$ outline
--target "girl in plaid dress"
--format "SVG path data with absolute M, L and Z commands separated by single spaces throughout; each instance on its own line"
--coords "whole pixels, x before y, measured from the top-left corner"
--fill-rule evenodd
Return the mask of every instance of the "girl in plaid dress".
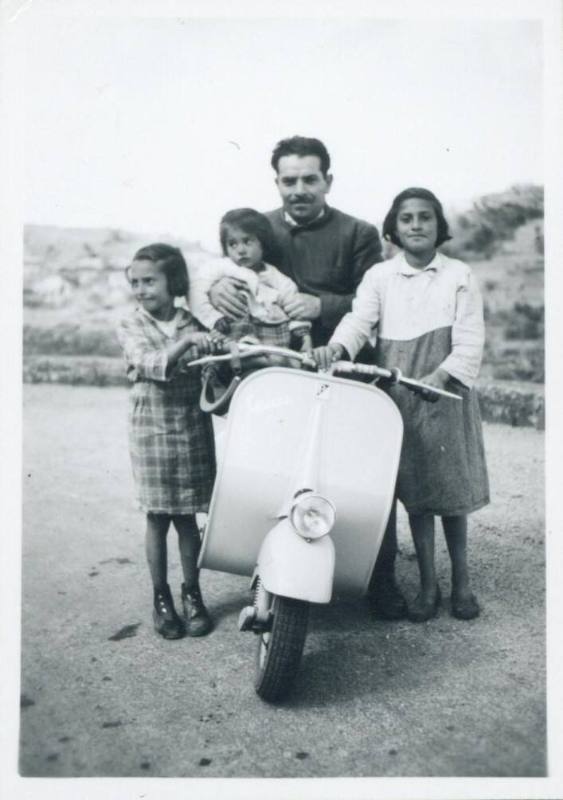
M 267 261 L 276 253 L 276 243 L 271 225 L 266 216 L 250 208 L 241 208 L 228 211 L 220 220 L 220 240 L 225 259 L 207 265 L 195 273 L 190 290 L 190 306 L 197 318 L 209 328 L 214 329 L 234 339 L 247 335 L 254 337 L 264 344 L 290 347 L 292 332 L 303 326 L 298 322 L 291 322 L 283 306 L 298 293 L 297 285 Z M 208 291 L 214 282 L 225 275 L 236 279 L 246 298 L 247 314 L 242 320 L 230 320 L 215 309 L 209 300 Z
M 322 368 L 347 354 L 353 359 L 362 345 L 377 328 L 376 361 L 381 366 L 390 365 L 427 384 L 459 394 L 461 402 L 443 399 L 434 404 L 425 403 L 400 385 L 388 389 L 403 415 L 404 433 L 396 493 L 407 510 L 420 572 L 421 590 L 408 609 L 408 619 L 417 623 L 436 616 L 441 600 L 434 559 L 434 517 L 440 515 L 452 566 L 451 613 L 459 619 L 469 620 L 479 615 L 479 604 L 471 590 L 467 559 L 467 515 L 489 503 L 489 490 L 478 399 L 473 385 L 479 371 L 484 343 L 483 301 L 470 266 L 437 252 L 436 248 L 450 237 L 441 204 L 429 190 L 415 187 L 403 191 L 395 198 L 383 224 L 383 236 L 402 249 L 395 257 L 368 270 L 358 288 L 351 312 L 342 319 L 327 347 L 316 349 L 315 356 Z M 396 524 L 393 509 L 389 524 Z
M 182 369 L 187 361 L 214 351 L 214 342 L 218 337 L 203 330 L 203 326 L 185 309 L 175 306 L 174 298 L 187 294 L 188 280 L 186 264 L 180 250 L 165 244 L 153 244 L 138 250 L 126 272 L 134 295 L 140 305 L 119 324 L 118 335 L 126 360 L 128 377 L 132 381 L 129 410 L 129 436 L 130 452 L 139 506 L 146 514 L 146 554 L 154 589 L 153 617 L 156 631 L 166 639 L 180 638 L 184 632 L 191 636 L 206 635 L 212 628 L 211 620 L 203 602 L 199 586 L 197 564 L 200 542 L 195 513 L 207 510 L 215 475 L 214 441 L 211 420 L 198 409 L 200 382 L 198 371 Z M 176 612 L 167 579 L 167 533 L 172 521 L 177 532 L 184 579 L 181 593 L 184 617 L 183 623 Z

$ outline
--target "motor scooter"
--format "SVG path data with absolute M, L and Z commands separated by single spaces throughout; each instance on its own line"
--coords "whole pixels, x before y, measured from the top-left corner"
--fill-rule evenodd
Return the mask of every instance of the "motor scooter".
M 239 630 L 254 632 L 258 638 L 254 686 L 260 698 L 273 703 L 287 696 L 298 672 L 306 637 L 310 604 L 328 604 L 334 596 L 358 597 L 366 593 L 393 501 L 403 430 L 401 415 L 392 399 L 379 386 L 355 380 L 358 376 L 398 383 L 430 399 L 443 395 L 460 400 L 454 395 L 403 377 L 399 371 L 343 361 L 335 362 L 329 372 L 319 372 L 309 354 L 270 346 L 241 344 L 230 353 L 200 358 L 191 364 L 233 363 L 238 374 L 224 396 L 230 404 L 217 474 L 199 560 L 199 567 L 250 577 L 253 601 L 239 612 Z M 204 410 L 220 412 L 220 402 L 210 400 L 204 385 L 201 403 Z M 240 364 L 252 360 L 255 371 L 241 380 Z M 267 358 L 278 359 L 278 366 L 267 366 Z

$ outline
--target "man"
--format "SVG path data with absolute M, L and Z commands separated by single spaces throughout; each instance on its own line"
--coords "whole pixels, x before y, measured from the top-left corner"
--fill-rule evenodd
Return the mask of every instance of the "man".
M 330 191 L 333 180 L 330 170 L 330 156 L 324 144 L 319 139 L 295 136 L 279 142 L 272 153 L 271 164 L 276 173 L 275 182 L 282 200 L 282 207 L 266 214 L 272 226 L 279 252 L 271 262 L 295 282 L 300 290 L 283 308 L 291 319 L 311 320 L 314 347 L 326 344 L 343 315 L 350 310 L 355 291 L 365 272 L 370 266 L 383 260 L 380 238 L 374 226 L 326 205 L 326 196 Z M 406 616 L 406 604 L 395 583 L 394 567 L 397 550 L 396 528 L 393 514 L 384 537 L 370 585 L 370 596 L 375 612 L 385 619 L 400 619 Z M 216 282 L 208 293 L 212 304 L 225 315 L 237 318 L 245 314 L 246 286 L 229 276 Z
M 334 179 L 330 173 L 330 157 L 323 143 L 316 139 L 296 136 L 278 143 L 272 155 L 271 164 L 276 173 L 275 181 L 282 200 L 282 208 L 266 214 L 273 228 L 279 251 L 271 262 L 296 282 L 301 292 L 284 308 L 291 318 L 312 320 L 314 346 L 326 344 L 339 321 L 350 308 L 355 291 L 365 271 L 375 263 L 382 261 L 381 244 L 377 230 L 374 226 L 328 206 L 325 201 Z M 211 302 L 226 315 L 241 316 L 245 310 L 245 289 L 233 279 L 226 279 L 217 283 L 210 293 Z

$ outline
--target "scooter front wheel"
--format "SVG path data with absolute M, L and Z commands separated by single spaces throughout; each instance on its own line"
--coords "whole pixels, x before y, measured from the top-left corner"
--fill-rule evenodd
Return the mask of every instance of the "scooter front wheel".
M 256 659 L 255 690 L 263 700 L 273 702 L 283 699 L 290 691 L 298 671 L 304 647 L 307 630 L 309 611 L 309 604 L 304 601 L 274 595 L 271 608 L 272 618 L 270 630 L 260 632 Z

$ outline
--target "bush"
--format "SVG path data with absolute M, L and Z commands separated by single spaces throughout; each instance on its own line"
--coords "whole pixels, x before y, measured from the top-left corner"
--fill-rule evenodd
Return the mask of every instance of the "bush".
M 507 384 L 496 384 L 492 382 L 482 382 L 478 387 L 479 403 L 482 417 L 485 421 L 509 424 L 515 426 L 531 426 L 541 429 L 545 429 L 545 403 L 542 391 L 535 389 L 526 390 L 518 386 Z
M 454 240 L 446 244 L 443 249 L 446 254 L 462 258 L 476 257 L 490 259 L 505 241 L 512 239 L 517 229 L 529 221 L 543 218 L 544 208 L 543 187 L 534 185 L 517 185 L 504 192 L 487 195 L 476 202 L 471 210 L 454 218 L 451 225 Z M 543 246 L 539 232 L 536 237 L 536 251 L 540 252 Z
M 497 379 L 510 380 L 529 381 L 535 383 L 543 383 L 545 380 L 545 368 L 543 348 L 530 349 L 506 348 L 498 354 L 498 361 L 493 362 L 493 377 Z
M 504 333 L 507 340 L 535 340 L 544 338 L 544 306 L 532 306 L 526 303 L 516 302 L 510 314 L 508 323 L 505 327 Z

